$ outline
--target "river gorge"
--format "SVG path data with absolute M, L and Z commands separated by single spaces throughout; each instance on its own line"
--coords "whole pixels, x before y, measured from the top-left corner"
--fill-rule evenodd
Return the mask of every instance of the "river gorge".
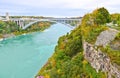
M 68 32 L 72 29 L 64 25 L 57 23 L 58 24 L 54 24 L 49 28 L 41 32 L 36 32 L 22 35 L 13 37 L 11 38 L 6 39 L 2 41 L 0 41 L 0 78 L 34 78 L 34 77 L 38 72 L 41 67 L 46 63 L 48 59 L 53 53 L 59 37 L 67 33 Z

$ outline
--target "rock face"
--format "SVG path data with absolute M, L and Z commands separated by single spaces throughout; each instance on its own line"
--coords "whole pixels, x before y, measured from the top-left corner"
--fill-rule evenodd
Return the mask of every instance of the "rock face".
M 107 78 L 112 78 L 113 75 L 115 78 L 120 78 L 120 71 L 116 65 L 112 65 L 112 64 L 109 57 L 99 49 L 96 49 L 96 44 L 97 46 L 101 46 L 101 45 L 105 47 L 109 42 L 110 44 L 110 41 L 114 40 L 115 37 L 118 32 L 118 31 L 112 29 L 108 30 L 101 32 L 96 41 L 95 45 L 90 44 L 84 41 L 83 44 L 84 52 L 84 56 L 85 58 L 97 72 L 101 71 L 107 73 Z
M 105 31 L 104 31 L 100 33 L 100 34 L 97 38 L 95 45 L 99 46 L 103 46 L 104 48 L 109 42 L 110 44 L 110 41 L 114 40 L 114 37 L 115 39 L 117 32 L 118 34 L 118 31 L 114 29 L 110 29 Z
M 103 72 L 109 73 L 108 74 L 108 78 L 112 78 L 112 76 L 115 76 L 115 78 L 120 78 L 120 70 L 118 70 L 118 68 L 114 65 L 111 64 L 110 59 L 108 56 L 99 50 L 94 49 L 94 46 L 90 44 L 89 44 L 86 42 L 84 42 L 84 55 L 86 60 L 90 63 L 92 67 L 96 69 L 97 72 L 99 72 L 99 70 Z

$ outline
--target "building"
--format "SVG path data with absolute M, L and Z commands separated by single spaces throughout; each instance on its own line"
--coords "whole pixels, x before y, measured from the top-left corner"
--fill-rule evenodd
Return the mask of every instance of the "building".
M 9 21 L 10 19 L 9 18 L 9 14 L 10 13 L 6 12 L 6 20 Z

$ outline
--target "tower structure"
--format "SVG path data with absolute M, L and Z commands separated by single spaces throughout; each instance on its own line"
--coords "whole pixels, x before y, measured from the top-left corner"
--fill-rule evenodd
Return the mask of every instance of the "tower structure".
M 10 13 L 6 12 L 6 19 L 8 22 L 9 18 L 9 14 Z

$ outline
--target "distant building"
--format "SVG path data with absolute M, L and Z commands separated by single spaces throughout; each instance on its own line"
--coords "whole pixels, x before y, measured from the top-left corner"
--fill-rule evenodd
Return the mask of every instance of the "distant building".
M 9 19 L 9 14 L 10 13 L 6 12 L 6 19 L 7 21 L 11 19 Z

